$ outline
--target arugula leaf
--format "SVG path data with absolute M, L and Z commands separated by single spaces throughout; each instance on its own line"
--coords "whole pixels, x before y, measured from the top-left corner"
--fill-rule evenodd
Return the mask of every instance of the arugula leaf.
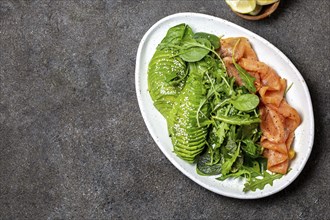
M 210 133 L 211 147 L 214 149 L 220 148 L 220 147 L 224 141 L 226 137 L 227 132 L 229 129 L 229 127 L 227 123 L 222 122 L 218 124 L 215 124 L 215 126 L 213 126 L 211 131 Z
M 224 175 L 228 174 L 231 170 L 232 166 L 236 160 L 239 155 L 240 151 L 240 146 L 238 146 L 235 152 L 232 156 L 232 157 L 226 160 L 222 165 L 222 172 L 221 170 L 222 175 Z
M 260 123 L 261 121 L 262 120 L 258 117 L 249 117 L 233 116 L 228 116 L 217 114 L 217 116 L 213 116 L 214 119 L 219 120 L 226 123 L 236 125 L 247 125 L 255 123 Z
M 223 181 L 229 178 L 237 178 L 242 176 L 243 175 L 249 176 L 250 174 L 250 172 L 246 170 L 242 169 L 244 170 L 240 170 L 235 173 L 231 173 L 226 175 L 223 175 L 215 179 L 222 181 Z
M 242 143 L 246 144 L 242 146 L 242 149 L 249 157 L 256 158 L 260 156 L 261 148 L 261 147 L 255 144 L 252 140 L 248 139 L 242 141 L 244 142 Z
M 282 177 L 284 175 L 280 174 L 269 174 L 268 172 L 264 172 L 264 175 L 262 179 L 255 177 L 256 178 L 252 178 L 244 184 L 244 188 L 243 191 L 246 192 L 251 191 L 255 191 L 258 189 L 262 190 L 268 184 L 273 185 L 273 181 Z
M 289 88 L 288 86 L 284 93 L 283 97 L 285 97 L 288 92 L 292 87 L 293 85 L 293 81 L 289 86 Z
M 233 63 L 238 72 L 239 75 L 242 80 L 244 85 L 251 93 L 255 93 L 256 92 L 256 88 L 254 84 L 255 78 L 253 77 L 245 70 L 238 64 L 236 62 L 233 56 Z
M 233 164 L 231 168 L 231 173 L 235 173 L 239 171 L 243 166 L 244 161 L 242 153 L 240 151 L 240 155 L 237 158 L 235 162 Z
M 232 61 L 235 67 L 236 68 L 239 75 L 242 80 L 244 85 L 249 91 L 249 92 L 254 93 L 256 92 L 256 89 L 254 84 L 255 78 L 253 77 L 245 70 L 238 64 L 236 62 L 234 55 L 235 49 L 236 51 L 236 46 L 237 46 L 240 40 L 238 40 L 235 45 L 233 51 L 232 57 Z
M 249 158 L 245 157 L 245 165 L 243 165 L 243 169 L 244 169 L 250 172 L 251 176 L 250 174 L 251 177 L 263 176 L 267 169 L 267 159 L 265 158 L 260 157 L 258 158 Z

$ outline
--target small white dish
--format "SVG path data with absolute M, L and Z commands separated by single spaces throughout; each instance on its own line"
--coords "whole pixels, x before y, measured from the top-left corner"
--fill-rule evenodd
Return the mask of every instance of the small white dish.
M 285 188 L 296 179 L 303 169 L 310 155 L 312 149 L 314 138 L 314 120 L 312 103 L 308 89 L 304 79 L 296 68 L 286 56 L 278 49 L 266 40 L 248 30 L 237 25 L 222 19 L 208 15 L 193 13 L 179 13 L 164 18 L 159 21 L 148 30 L 142 39 L 139 46 L 136 59 L 135 80 L 137 97 L 141 112 L 148 129 L 153 138 L 161 150 L 174 166 L 195 182 L 204 187 L 218 194 L 230 197 L 244 199 L 253 199 L 265 197 L 273 194 Z M 296 158 L 292 160 L 290 165 L 291 171 L 280 179 L 274 181 L 273 187 L 267 184 L 263 190 L 259 190 L 243 193 L 244 179 L 232 179 L 224 181 L 215 180 L 216 176 L 201 176 L 197 174 L 195 165 L 190 164 L 184 161 L 175 155 L 172 150 L 172 144 L 167 131 L 166 121 L 154 106 L 148 91 L 147 75 L 148 65 L 155 51 L 157 46 L 166 34 L 169 28 L 181 23 L 186 23 L 192 28 L 194 32 L 206 32 L 225 37 L 237 37 L 242 36 L 248 38 L 256 52 L 260 61 L 264 62 L 272 67 L 282 77 L 287 79 L 289 86 L 292 82 L 294 84 L 286 96 L 288 103 L 296 109 L 302 118 L 302 122 L 295 132 L 296 137 L 292 148 L 296 151 Z

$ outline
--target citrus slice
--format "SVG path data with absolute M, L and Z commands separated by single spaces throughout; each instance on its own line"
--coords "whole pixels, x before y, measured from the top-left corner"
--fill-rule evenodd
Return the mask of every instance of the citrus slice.
M 225 0 L 227 4 L 231 7 L 232 10 L 239 13 L 246 14 L 252 12 L 256 7 L 256 0 Z
M 254 10 L 251 12 L 249 14 L 254 16 L 259 14 L 262 9 L 263 6 L 257 4 Z
M 276 2 L 278 2 L 278 0 L 256 0 L 257 4 L 260 5 L 267 5 L 272 4 Z

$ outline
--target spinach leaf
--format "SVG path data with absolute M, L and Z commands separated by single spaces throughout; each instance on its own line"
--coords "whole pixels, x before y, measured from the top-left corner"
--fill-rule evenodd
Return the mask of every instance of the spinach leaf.
M 258 106 L 259 102 L 259 99 L 257 95 L 253 94 L 242 94 L 244 95 L 239 95 L 237 98 L 233 99 L 232 98 L 230 102 L 234 105 L 233 106 L 237 109 L 241 111 L 250 111 L 254 109 Z
M 221 165 L 219 162 L 220 158 L 218 158 L 216 159 L 218 163 L 212 163 L 214 159 L 212 158 L 213 156 L 213 151 L 211 150 L 209 150 L 205 152 L 205 153 L 198 157 L 196 168 L 196 172 L 200 175 L 217 175 L 221 173 Z M 217 157 L 221 156 L 218 153 Z
M 162 39 L 161 43 L 158 45 L 157 49 L 163 49 L 168 46 L 171 45 L 179 45 L 183 39 L 192 38 L 193 34 L 192 30 L 191 29 L 188 25 L 184 24 L 180 24 L 170 28 L 167 32 L 166 36 Z
M 193 38 L 194 34 L 191 28 L 187 25 L 186 26 L 185 31 L 183 36 L 182 41 L 185 41 Z
M 212 45 L 215 48 L 213 49 L 218 49 L 220 46 L 220 38 L 212 34 L 207 33 L 203 32 L 198 32 L 194 34 L 194 38 L 196 39 L 200 38 L 204 38 L 210 41 Z
M 198 38 L 200 39 L 191 39 L 183 42 L 179 51 L 179 57 L 183 59 L 184 61 L 189 62 L 196 62 L 201 60 L 209 53 L 211 48 L 211 44 L 209 40 L 202 38 Z

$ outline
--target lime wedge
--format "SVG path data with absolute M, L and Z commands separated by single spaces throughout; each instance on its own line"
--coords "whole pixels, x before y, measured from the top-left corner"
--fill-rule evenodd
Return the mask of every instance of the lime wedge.
M 256 0 L 257 4 L 260 5 L 267 5 L 272 4 L 276 2 L 278 2 L 278 0 Z
M 262 6 L 257 4 L 254 10 L 251 12 L 249 14 L 254 16 L 259 14 L 262 9 Z
M 225 0 L 227 4 L 231 7 L 232 10 L 239 13 L 246 14 L 252 12 L 256 7 L 256 0 Z

